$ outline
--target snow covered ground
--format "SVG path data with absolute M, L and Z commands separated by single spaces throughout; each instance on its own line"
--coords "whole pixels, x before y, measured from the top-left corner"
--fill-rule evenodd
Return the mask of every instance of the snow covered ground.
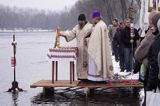
M 126 79 L 139 79 L 139 73 L 135 74 L 131 74 L 131 72 L 126 72 L 126 69 L 124 72 L 120 72 L 119 62 L 116 62 L 114 58 L 114 56 L 112 56 L 113 65 L 114 69 L 114 74 L 117 74 L 121 76 L 127 76 Z

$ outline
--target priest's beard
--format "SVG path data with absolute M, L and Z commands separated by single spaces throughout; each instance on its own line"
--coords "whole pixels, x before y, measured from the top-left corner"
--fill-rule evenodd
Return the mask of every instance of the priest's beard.
M 79 28 L 82 29 L 83 28 L 85 24 L 83 23 L 79 23 Z
M 94 21 L 94 25 L 96 25 L 100 20 L 101 19 L 96 19 L 98 20 Z

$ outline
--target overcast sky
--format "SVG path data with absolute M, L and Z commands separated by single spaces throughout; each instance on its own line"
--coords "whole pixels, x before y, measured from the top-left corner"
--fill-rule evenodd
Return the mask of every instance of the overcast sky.
M 79 1 L 77 0 L 0 0 L 0 4 L 7 5 L 5 6 L 10 6 L 14 7 L 12 6 L 20 7 L 31 8 L 42 9 L 46 10 L 59 11 L 63 10 L 66 6 L 67 7 L 69 8 L 74 5 L 76 1 Z

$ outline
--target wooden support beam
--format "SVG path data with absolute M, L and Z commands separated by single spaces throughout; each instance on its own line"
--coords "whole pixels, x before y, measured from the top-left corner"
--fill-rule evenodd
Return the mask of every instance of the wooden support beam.
M 54 85 L 54 66 L 55 62 L 53 60 L 52 62 L 52 82 Z
M 72 84 L 72 80 L 73 68 L 72 62 L 70 60 L 70 84 Z
M 56 81 L 58 81 L 58 61 L 56 61 Z

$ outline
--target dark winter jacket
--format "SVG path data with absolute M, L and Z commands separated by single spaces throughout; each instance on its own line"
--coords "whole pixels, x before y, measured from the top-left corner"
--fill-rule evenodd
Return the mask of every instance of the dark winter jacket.
M 158 78 L 159 67 L 158 66 L 158 54 L 160 50 L 160 35 L 158 36 L 157 37 L 156 35 L 155 40 L 151 46 L 149 50 L 148 59 L 149 62 L 148 63 L 149 72 L 147 86 L 147 90 L 151 90 L 156 89 L 159 84 L 160 86 L 160 82 Z
M 121 36 L 121 34 L 122 30 L 118 28 L 117 29 L 117 30 L 113 39 L 116 43 L 115 42 L 116 46 L 122 45 Z
M 123 51 L 124 47 L 122 40 L 122 35 L 123 37 L 122 32 L 123 29 L 117 28 L 117 32 L 116 32 L 113 40 L 115 41 L 115 45 L 119 48 L 119 53 L 122 54 L 123 54 L 124 50 Z
M 130 28 L 129 27 L 125 27 L 122 32 L 123 37 L 122 35 L 122 41 L 124 45 L 125 48 L 131 48 L 131 43 L 130 42 L 131 38 L 130 33 Z M 137 46 L 137 40 L 141 39 L 140 38 L 140 37 L 137 30 L 135 29 L 134 28 L 134 33 L 135 35 L 133 39 L 134 40 L 133 44 L 133 48 L 136 48 Z

